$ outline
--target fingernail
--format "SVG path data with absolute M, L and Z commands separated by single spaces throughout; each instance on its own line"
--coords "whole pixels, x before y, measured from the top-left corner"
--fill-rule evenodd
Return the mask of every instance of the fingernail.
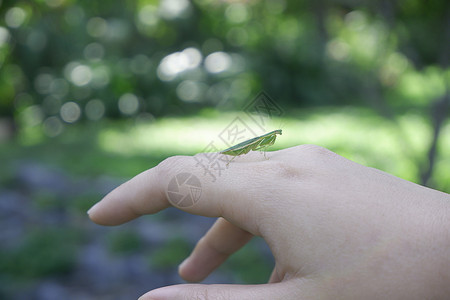
M 189 257 L 187 258 L 179 265 L 178 270 L 180 270 L 184 268 L 188 263 Z
M 87 214 L 89 215 L 94 212 L 99 203 L 99 202 L 95 204 L 87 211 Z

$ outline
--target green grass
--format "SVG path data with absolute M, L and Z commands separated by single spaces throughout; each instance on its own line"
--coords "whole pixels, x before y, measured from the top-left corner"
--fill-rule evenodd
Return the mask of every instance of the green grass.
M 109 175 L 127 178 L 156 165 L 162 160 L 173 155 L 191 155 L 204 150 L 211 141 L 219 150 L 227 146 L 218 137 L 237 115 L 257 134 L 265 133 L 242 113 L 220 113 L 209 110 L 195 116 L 162 118 L 152 122 L 116 121 L 104 121 L 94 124 L 87 123 L 67 126 L 64 132 L 56 138 L 46 138 L 39 132 L 39 128 L 30 128 L 23 131 L 17 141 L 4 144 L 0 149 L 0 155 L 9 161 L 0 173 L 0 180 L 7 181 L 12 162 L 19 160 L 28 159 L 62 167 L 72 173 L 88 176 Z M 283 129 L 283 134 L 270 150 L 285 148 L 307 143 L 317 144 L 328 148 L 354 161 L 377 168 L 411 181 L 419 182 L 419 169 L 426 161 L 426 152 L 429 146 L 432 129 L 427 119 L 412 112 L 407 112 L 397 117 L 395 121 L 386 120 L 370 110 L 351 107 L 308 109 L 292 112 L 289 116 L 272 120 L 266 126 L 265 132 L 279 128 Z M 444 126 L 439 147 L 439 154 L 434 181 L 435 187 L 450 192 L 450 176 L 448 172 L 450 161 L 450 122 Z

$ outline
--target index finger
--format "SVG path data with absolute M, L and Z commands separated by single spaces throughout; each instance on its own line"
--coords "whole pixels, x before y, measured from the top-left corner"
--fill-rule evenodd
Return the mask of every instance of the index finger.
M 103 225 L 118 225 L 136 218 L 141 215 L 156 213 L 172 205 L 190 213 L 211 217 L 217 217 L 222 216 L 231 222 L 240 226 L 244 225 L 247 230 L 255 231 L 254 216 L 255 210 L 249 208 L 249 204 L 241 192 L 246 190 L 248 177 L 247 173 L 248 165 L 255 162 L 232 164 L 226 167 L 224 162 L 221 174 L 215 174 L 214 178 L 198 165 L 197 157 L 175 156 L 165 160 L 157 166 L 138 175 L 114 190 L 88 211 L 90 218 L 96 223 Z
M 91 220 L 97 224 L 110 226 L 124 223 L 134 219 L 144 214 L 148 214 L 155 213 L 169 206 L 169 202 L 167 201 L 163 192 L 162 183 L 157 174 L 156 167 L 139 174 L 130 180 L 124 183 L 106 195 L 103 199 L 88 210 L 88 214 Z

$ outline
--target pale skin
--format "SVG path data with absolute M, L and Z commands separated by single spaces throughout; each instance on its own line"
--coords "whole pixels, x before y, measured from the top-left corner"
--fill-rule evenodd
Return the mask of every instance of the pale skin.
M 448 299 L 450 294 L 450 195 L 409 182 L 375 169 L 360 165 L 318 146 L 305 145 L 267 153 L 267 159 L 255 152 L 236 158 L 214 183 L 197 165 L 193 157 L 170 157 L 156 167 L 143 172 L 114 190 L 88 212 L 94 222 L 104 225 L 118 225 L 143 215 L 156 213 L 170 206 L 166 193 L 169 181 L 179 173 L 188 172 L 198 177 L 202 185 L 202 196 L 195 205 L 182 209 L 189 213 L 220 218 L 198 243 L 192 253 L 179 267 L 179 275 L 188 282 L 199 282 L 254 236 L 261 236 L 268 244 L 277 263 L 267 284 L 253 285 L 225 285 L 181 284 L 153 290 L 142 296 L 140 300 L 196 299 L 364 299 Z

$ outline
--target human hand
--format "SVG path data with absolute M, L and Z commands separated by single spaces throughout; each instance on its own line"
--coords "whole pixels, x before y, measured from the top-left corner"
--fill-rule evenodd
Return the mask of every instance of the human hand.
M 212 217 L 221 217 L 198 243 L 190 256 L 180 265 L 179 272 L 181 277 L 188 281 L 201 281 L 254 235 L 263 237 L 273 253 L 276 264 L 268 284 L 254 285 L 218 285 L 184 284 L 160 288 L 143 295 L 141 299 L 352 299 L 447 299 L 450 294 L 450 198 L 448 194 L 429 189 L 353 162 L 318 146 L 306 145 L 267 153 L 268 160 L 254 152 L 235 159 L 214 183 L 191 157 L 170 157 L 151 170 L 145 171 L 113 191 L 88 212 L 94 222 L 104 225 L 118 225 L 145 214 L 153 214 L 172 205 L 167 195 L 168 183 L 179 173 L 191 173 L 201 181 L 202 193 L 195 205 L 180 208 L 189 213 Z

